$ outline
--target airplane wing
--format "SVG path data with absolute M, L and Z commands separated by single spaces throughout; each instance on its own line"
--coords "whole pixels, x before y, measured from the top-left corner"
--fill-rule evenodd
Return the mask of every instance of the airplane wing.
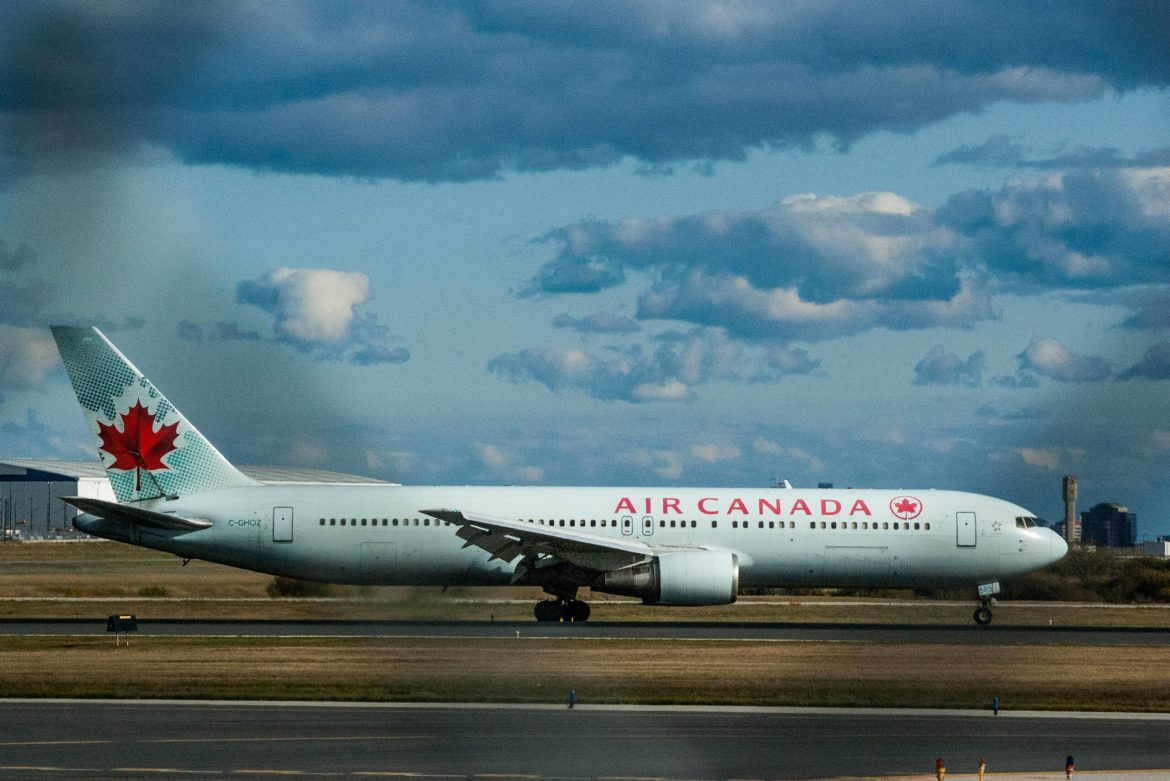
M 187 518 L 171 514 L 157 512 L 132 505 L 106 501 L 84 497 L 60 497 L 66 502 L 81 510 L 106 519 L 122 521 L 127 523 L 181 531 L 194 531 L 212 527 L 211 522 L 197 518 Z
M 424 514 L 460 526 L 456 534 L 466 541 L 464 547 L 475 546 L 489 552 L 492 558 L 510 562 L 519 556 L 540 555 L 553 556 L 581 567 L 602 572 L 613 570 L 650 559 L 657 553 L 656 549 L 642 542 L 622 540 L 556 527 L 536 525 L 493 516 L 447 509 L 420 510 Z

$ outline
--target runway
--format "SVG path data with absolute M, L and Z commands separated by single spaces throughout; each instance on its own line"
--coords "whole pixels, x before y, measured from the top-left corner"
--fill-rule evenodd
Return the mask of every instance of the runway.
M 5 726 L 0 745 L 0 779 L 100 778 L 121 779 L 195 776 L 209 779 L 250 776 L 410 777 L 414 778 L 643 781 L 713 779 L 806 779 L 889 774 L 932 775 L 936 757 L 944 757 L 951 774 L 973 773 L 982 755 L 993 773 L 1047 771 L 1053 779 L 1068 754 L 1076 755 L 1079 770 L 1152 770 L 1169 766 L 1165 741 L 1170 716 L 1155 717 L 947 712 L 737 708 L 580 706 L 573 710 L 551 706 L 191 703 L 60 701 L 0 701 L 0 718 Z
M 283 621 L 229 620 L 153 620 L 139 617 L 139 634 L 160 636 L 269 637 L 419 637 L 500 638 L 520 636 L 532 638 L 624 638 L 676 640 L 851 641 L 927 644 L 1082 645 L 1170 645 L 1170 629 L 1158 628 L 976 626 L 972 625 L 810 624 L 759 622 L 591 622 L 580 624 L 544 623 L 529 621 Z M 105 616 L 91 620 L 59 619 L 0 619 L 0 635 L 92 635 L 106 632 Z

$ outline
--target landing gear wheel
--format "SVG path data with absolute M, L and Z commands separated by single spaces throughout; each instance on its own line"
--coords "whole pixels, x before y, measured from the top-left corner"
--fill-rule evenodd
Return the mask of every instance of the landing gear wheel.
M 562 620 L 569 622 L 584 622 L 588 620 L 591 610 L 587 602 L 579 600 L 571 600 L 564 603 L 562 611 Z
M 990 608 L 986 606 L 981 606 L 974 611 L 974 619 L 977 624 L 983 626 L 989 625 L 992 620 L 992 612 Z
M 563 608 L 563 603 L 559 600 L 541 600 L 536 603 L 534 607 L 534 614 L 538 622 L 552 622 L 561 620 Z

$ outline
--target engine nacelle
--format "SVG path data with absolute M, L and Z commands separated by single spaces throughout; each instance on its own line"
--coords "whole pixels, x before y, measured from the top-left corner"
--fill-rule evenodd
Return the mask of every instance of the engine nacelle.
M 592 588 L 603 592 L 641 598 L 645 604 L 689 606 L 732 604 L 736 601 L 739 582 L 739 569 L 737 557 L 729 551 L 709 550 L 681 550 L 658 555 L 650 561 L 603 573 Z

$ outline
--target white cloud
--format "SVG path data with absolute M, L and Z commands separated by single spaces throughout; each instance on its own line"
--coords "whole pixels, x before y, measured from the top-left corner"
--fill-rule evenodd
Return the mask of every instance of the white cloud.
M 1033 372 L 1063 382 L 1091 382 L 1106 379 L 1111 375 L 1108 361 L 1099 358 L 1082 356 L 1072 353 L 1058 340 L 1050 338 L 1033 337 L 1025 351 L 1018 356 L 1021 372 Z
M 247 289 L 247 302 L 261 305 L 276 316 L 275 329 L 279 335 L 297 343 L 336 345 L 349 337 L 351 325 L 354 319 L 354 308 L 370 300 L 370 286 L 368 276 L 358 272 L 345 272 L 321 268 L 298 268 L 280 267 L 252 283 Z
M 238 302 L 257 306 L 275 316 L 274 331 L 278 339 L 322 359 L 345 360 L 357 365 L 400 363 L 409 360 L 409 353 L 402 347 L 391 348 L 385 342 L 389 329 L 379 324 L 375 315 L 358 315 L 356 308 L 370 301 L 372 297 L 369 279 L 365 274 L 322 268 L 298 268 L 280 267 L 257 279 L 244 281 L 237 285 Z M 220 323 L 221 331 L 231 323 Z
M 690 452 L 692 456 L 707 463 L 715 463 L 721 461 L 734 460 L 741 457 L 741 450 L 733 445 L 709 443 L 691 445 Z
M 544 469 L 538 466 L 529 465 L 518 469 L 517 473 L 521 480 L 526 483 L 540 483 L 544 481 L 545 477 L 545 473 Z
M 29 328 L 0 323 L 0 386 L 19 388 L 30 388 L 42 385 L 47 375 L 59 362 L 56 346 L 48 330 L 39 328 Z
M 484 465 L 492 469 L 499 469 L 504 467 L 508 464 L 509 459 L 505 451 L 501 448 L 495 445 L 480 443 L 478 447 L 480 459 Z

